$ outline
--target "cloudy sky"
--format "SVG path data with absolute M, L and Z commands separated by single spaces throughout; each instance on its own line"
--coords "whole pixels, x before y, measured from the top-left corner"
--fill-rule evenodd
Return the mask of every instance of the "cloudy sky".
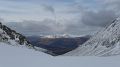
M 65 34 L 80 35 L 84 35 L 91 34 L 110 24 L 114 19 L 120 15 L 120 0 L 0 0 L 0 20 L 4 22 L 2 23 L 5 24 L 23 34 L 28 35 L 42 35 L 47 34 L 45 35 L 52 34 Z

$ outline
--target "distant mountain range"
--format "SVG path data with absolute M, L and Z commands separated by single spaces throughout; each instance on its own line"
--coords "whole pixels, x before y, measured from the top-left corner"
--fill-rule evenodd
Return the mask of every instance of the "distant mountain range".
M 47 36 L 28 36 L 27 38 L 33 46 L 36 46 L 47 50 L 47 53 L 46 51 L 44 52 L 55 56 L 57 55 L 61 55 L 70 51 L 74 50 L 75 49 L 80 45 L 81 45 L 88 40 L 91 36 L 76 37 L 71 36 L 69 35 L 65 36 L 64 34 L 64 36 L 62 35 L 57 36 L 59 35 L 56 36 L 54 35 L 49 36 L 51 35 Z

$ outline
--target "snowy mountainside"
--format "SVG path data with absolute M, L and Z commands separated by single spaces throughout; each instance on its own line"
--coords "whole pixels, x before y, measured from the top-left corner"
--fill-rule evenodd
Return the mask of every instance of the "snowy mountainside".
M 25 46 L 25 47 L 33 49 L 37 51 L 41 51 L 46 52 L 46 50 L 42 48 L 34 46 L 28 41 L 26 37 L 19 33 L 18 33 L 14 30 L 10 29 L 10 28 L 4 25 L 0 22 L 0 44 L 1 46 L 1 42 L 11 45 L 18 46 Z
M 109 56 L 116 55 L 120 55 L 120 18 L 118 18 L 114 20 L 111 25 L 107 27 L 101 31 L 99 32 L 94 36 L 87 41 L 87 42 L 80 46 L 76 49 L 72 51 L 65 54 L 63 55 L 66 55 L 70 56 L 68 55 L 75 56 Z
M 3 26 L 1 22 L 0 25 L 0 41 L 2 42 L 6 42 L 12 44 L 13 42 L 14 41 L 19 44 L 22 45 L 29 45 L 30 47 L 30 44 L 25 37 L 24 35 L 23 37 L 23 35 L 16 32 L 17 31 L 12 30 L 6 26 L 4 24 Z

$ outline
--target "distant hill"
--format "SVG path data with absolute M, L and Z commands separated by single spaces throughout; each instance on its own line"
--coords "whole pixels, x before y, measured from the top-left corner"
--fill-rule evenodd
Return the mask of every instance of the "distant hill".
M 28 36 L 27 38 L 33 46 L 40 47 L 48 50 L 46 53 L 56 56 L 57 55 L 61 55 L 66 53 L 75 49 L 80 45 L 81 45 L 85 42 L 90 38 L 90 36 L 78 37 L 66 37 L 68 38 L 64 37 L 62 37 L 58 38 L 60 37 L 55 38 L 51 38 L 39 36 Z

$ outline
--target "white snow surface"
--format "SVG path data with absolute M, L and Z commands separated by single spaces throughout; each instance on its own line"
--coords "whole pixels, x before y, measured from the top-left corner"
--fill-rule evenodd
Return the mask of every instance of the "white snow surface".
M 44 53 L 32 50 L 33 49 L 26 49 L 26 48 L 21 46 L 21 47 L 9 45 L 4 43 L 0 43 L 0 67 L 119 67 L 120 65 L 120 56 L 116 56 L 104 57 L 84 56 L 86 57 L 80 56 L 82 57 L 76 57 L 64 56 L 54 57 Z
M 63 55 L 68 56 L 107 56 L 120 55 L 120 18 L 117 18 L 112 24 L 99 32 L 84 44 L 81 46 L 80 46 L 76 49 L 72 51 L 65 54 Z

